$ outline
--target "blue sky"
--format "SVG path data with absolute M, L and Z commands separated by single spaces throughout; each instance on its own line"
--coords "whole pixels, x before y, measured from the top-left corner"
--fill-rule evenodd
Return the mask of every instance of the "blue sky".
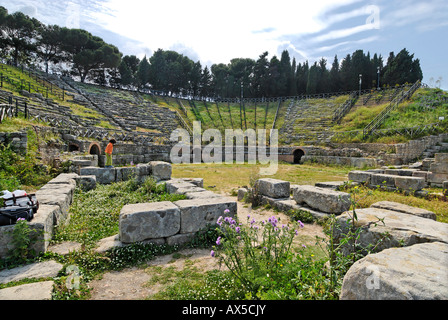
M 351 0 L 321 0 L 307 1 L 277 0 L 273 1 L 259 0 L 228 0 L 224 1 L 204 0 L 166 0 L 162 1 L 112 0 L 74 0 L 70 1 L 42 0 L 0 0 L 0 4 L 10 12 L 21 11 L 47 24 L 81 28 L 101 37 L 107 42 L 115 45 L 125 54 L 134 54 L 140 57 L 149 56 L 157 49 L 174 50 L 187 56 L 196 61 L 200 60 L 203 66 L 215 63 L 229 63 L 232 58 L 256 58 L 267 50 L 270 56 L 279 55 L 285 48 L 299 63 L 308 60 L 311 64 L 323 57 L 327 59 L 330 67 L 335 55 L 341 59 L 359 49 L 369 52 L 381 54 L 386 62 L 390 51 L 397 53 L 404 48 L 420 59 L 424 77 L 423 82 L 448 89 L 447 37 L 448 29 L 448 0 L 417 1 L 413 0 L 373 0 L 369 1 Z

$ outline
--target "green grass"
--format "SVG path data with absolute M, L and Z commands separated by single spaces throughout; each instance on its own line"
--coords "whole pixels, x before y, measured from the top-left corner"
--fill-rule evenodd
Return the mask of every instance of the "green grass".
M 225 193 L 230 194 L 241 186 L 250 186 L 250 180 L 256 177 L 261 178 L 264 176 L 258 176 L 261 167 L 267 167 L 261 165 L 239 164 L 174 164 L 172 177 L 181 178 L 203 177 L 204 181 L 204 188 L 220 193 Z M 348 173 L 356 168 L 340 166 L 327 166 L 319 164 L 311 164 L 295 165 L 284 163 L 280 163 L 276 174 L 266 177 L 288 181 L 292 184 L 306 184 L 313 185 L 317 182 L 336 181 L 348 181 Z M 401 193 L 377 190 L 372 190 L 365 188 L 363 195 L 367 195 L 368 191 L 372 191 L 370 195 L 364 198 L 362 202 L 360 203 L 361 207 L 368 207 L 375 202 L 382 201 L 393 201 L 414 206 L 432 211 L 436 213 L 438 221 L 444 222 L 448 222 L 448 205 L 443 201 L 435 199 L 429 199 L 421 198 L 410 195 L 407 196 Z
M 119 230 L 118 225 L 119 215 L 122 207 L 127 204 L 153 202 L 158 201 L 175 201 L 186 197 L 182 195 L 171 195 L 166 193 L 163 185 L 156 187 L 155 183 L 152 179 L 148 179 L 141 185 L 134 179 L 124 182 L 119 182 L 108 185 L 98 185 L 96 189 L 87 192 L 77 189 L 70 210 L 70 223 L 59 227 L 52 241 L 56 243 L 64 241 L 74 241 L 79 242 L 87 246 L 93 246 L 99 240 L 117 234 Z
M 396 110 L 392 111 L 381 128 L 401 128 L 419 126 L 439 122 L 439 117 L 445 117 L 448 121 L 448 102 L 439 103 L 441 102 L 426 102 L 439 97 L 448 98 L 448 92 L 437 89 L 422 88 L 417 90 L 410 100 L 400 104 Z

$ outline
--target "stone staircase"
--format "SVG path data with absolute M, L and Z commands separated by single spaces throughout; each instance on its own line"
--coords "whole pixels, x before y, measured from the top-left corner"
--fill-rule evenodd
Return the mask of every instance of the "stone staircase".
M 434 155 L 437 153 L 444 152 L 448 152 L 448 142 L 442 142 L 438 144 L 440 145 L 436 145 L 429 147 L 422 153 L 423 157 L 428 158 L 434 158 Z
M 161 107 L 142 98 L 139 94 L 134 92 L 78 83 L 71 80 L 68 84 L 76 89 L 79 94 L 76 97 L 76 102 L 89 104 L 107 117 L 109 121 L 114 123 L 120 128 L 125 131 L 141 131 L 161 133 L 168 138 L 172 131 L 180 126 L 176 113 L 165 107 Z

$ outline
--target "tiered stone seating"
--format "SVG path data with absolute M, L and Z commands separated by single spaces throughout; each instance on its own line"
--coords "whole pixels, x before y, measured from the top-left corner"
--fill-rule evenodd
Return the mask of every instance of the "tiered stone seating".
M 290 104 L 286 112 L 284 124 L 279 131 L 280 138 L 286 144 L 307 140 L 322 140 L 328 138 L 326 131 L 329 131 L 332 124 L 332 119 L 334 112 L 339 105 L 333 102 L 334 99 L 326 99 L 325 103 L 312 99 L 303 99 Z

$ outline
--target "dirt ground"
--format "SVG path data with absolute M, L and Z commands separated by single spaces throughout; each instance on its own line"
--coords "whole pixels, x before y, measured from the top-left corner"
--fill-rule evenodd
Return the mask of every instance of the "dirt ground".
M 138 300 L 145 299 L 163 289 L 161 284 L 150 285 L 146 284 L 151 280 L 151 273 L 147 271 L 150 266 L 174 267 L 178 270 L 184 268 L 187 256 L 191 267 L 192 264 L 205 272 L 214 268 L 219 268 L 217 259 L 210 257 L 210 249 L 186 249 L 179 252 L 174 259 L 173 254 L 158 257 L 148 262 L 146 266 L 130 268 L 117 272 L 117 271 L 105 273 L 101 279 L 91 281 L 89 285 L 91 289 L 91 300 Z M 286 223 L 290 219 L 282 213 L 262 208 L 253 209 L 249 206 L 241 202 L 238 202 L 238 217 L 240 221 L 244 223 L 249 215 L 257 221 L 266 220 L 271 216 L 275 216 Z M 304 228 L 300 230 L 299 236 L 296 242 L 300 240 L 300 244 L 311 245 L 315 244 L 315 236 L 324 237 L 322 227 L 316 224 L 305 224 Z

